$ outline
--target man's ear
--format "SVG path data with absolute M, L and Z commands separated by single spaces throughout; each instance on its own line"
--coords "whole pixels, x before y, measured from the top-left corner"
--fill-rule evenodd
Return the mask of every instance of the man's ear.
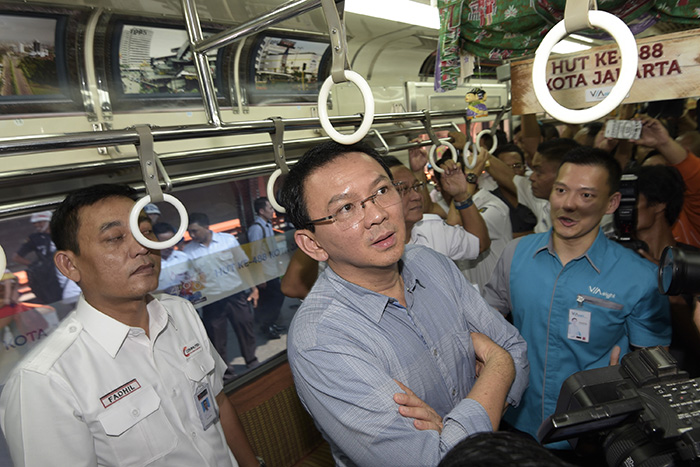
M 311 258 L 317 261 L 327 261 L 329 256 L 319 243 L 314 232 L 306 229 L 296 229 L 294 236 L 295 240 L 299 248 Z
M 608 209 L 606 210 L 606 214 L 610 214 L 614 213 L 617 209 L 620 203 L 621 197 L 621 192 L 617 192 L 610 196 L 608 203 L 609 201 Z
M 81 278 L 80 272 L 76 265 L 76 256 L 74 252 L 65 250 L 60 250 L 55 253 L 54 260 L 56 266 L 63 275 L 74 282 L 79 283 Z

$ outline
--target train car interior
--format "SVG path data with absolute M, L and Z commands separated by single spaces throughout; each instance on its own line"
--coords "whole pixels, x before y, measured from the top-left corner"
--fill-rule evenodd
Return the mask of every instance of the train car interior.
M 171 225 L 176 237 L 155 247 L 171 254 L 193 241 L 186 221 L 188 214 L 205 213 L 210 231 L 234 234 L 248 260 L 232 261 L 230 267 L 251 278 L 224 297 L 282 276 L 295 250 L 294 228 L 276 201 L 285 175 L 307 149 L 330 138 L 345 144 L 361 140 L 406 162 L 409 149 L 451 142 L 446 132 L 460 130 L 473 142 L 483 132 L 502 130 L 509 136 L 523 114 L 536 114 L 540 120 L 564 125 L 538 103 L 528 71 L 537 45 L 549 28 L 563 20 L 564 1 L 514 1 L 458 2 L 419 0 L 397 1 L 379 18 L 378 3 L 355 0 L 230 0 L 222 2 L 206 0 L 1 0 L 0 5 L 0 261 L 5 303 L 26 303 L 23 313 L 1 315 L 0 385 L 20 359 L 43 341 L 72 310 L 81 291 L 55 271 L 49 246 L 37 243 L 47 235 L 51 213 L 70 191 L 100 183 L 128 184 L 138 192 L 139 204 L 154 221 Z M 333 466 L 330 449 L 297 397 L 286 356 L 287 330 L 301 301 L 285 297 L 273 329 L 255 322 L 255 365 L 245 360 L 229 325 L 226 359 L 237 374 L 226 381 L 225 391 L 238 412 L 252 446 L 270 466 Z M 625 10 L 637 41 L 659 42 L 659 34 L 681 34 L 679 41 L 697 39 L 698 15 L 684 15 L 687 9 L 664 9 L 656 1 L 614 3 L 643 5 Z M 161 291 L 185 298 L 197 306 L 207 300 L 201 272 L 172 267 L 168 284 L 161 283 Z M 267 197 L 276 212 L 272 220 L 275 238 L 252 241 L 247 236 L 256 219 L 255 199 Z M 587 34 L 566 38 L 571 49 L 553 53 L 584 53 L 589 48 L 609 47 L 610 37 Z M 474 118 L 463 98 L 475 88 L 485 90 L 484 114 Z M 652 82 L 659 96 L 633 97 L 634 102 L 676 98 L 692 98 L 700 94 L 693 88 L 667 94 Z M 516 24 L 515 9 L 537 2 L 539 11 Z M 462 11 L 460 22 L 443 14 L 453 3 L 474 11 L 474 17 Z M 13 465 L 4 440 L 0 440 L 0 467 Z M 656 75 L 673 78 L 671 57 L 664 69 L 654 68 Z M 562 87 L 574 88 L 576 78 L 562 78 Z M 476 13 L 490 4 L 494 11 L 484 16 Z M 617 103 L 608 104 L 612 112 L 627 95 L 628 87 Z M 574 115 L 571 124 L 589 122 Z M 260 241 L 268 245 L 267 253 L 260 253 Z M 443 10 L 442 22 L 435 3 Z

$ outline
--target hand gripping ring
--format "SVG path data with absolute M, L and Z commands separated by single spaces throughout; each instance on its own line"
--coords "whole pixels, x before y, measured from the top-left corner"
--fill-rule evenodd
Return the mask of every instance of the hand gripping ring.
M 477 148 L 480 148 L 480 141 L 483 136 L 487 134 L 491 134 L 493 142 L 492 143 L 492 147 L 488 150 L 490 154 L 493 154 L 496 149 L 497 149 L 498 143 L 496 134 L 490 129 L 486 129 L 481 131 L 477 134 L 475 144 Z M 472 168 L 474 167 L 469 167 Z
M 158 242 L 147 239 L 141 232 L 139 228 L 139 216 L 142 210 L 147 204 L 151 202 L 151 196 L 147 195 L 137 201 L 130 212 L 129 219 L 129 226 L 133 236 L 139 243 L 147 248 L 160 250 L 172 247 L 176 244 L 183 238 L 188 226 L 188 214 L 183 204 L 178 199 L 171 195 L 167 194 L 163 194 L 164 201 L 169 203 L 176 208 L 180 216 L 180 226 L 178 230 L 172 238 L 162 242 Z
M 7 265 L 5 252 L 4 251 L 2 247 L 0 245 L 0 275 L 4 274 Z
M 352 82 L 358 87 L 362 94 L 364 101 L 364 106 L 365 110 L 362 122 L 360 126 L 356 132 L 348 135 L 341 134 L 333 127 L 329 119 L 327 107 L 327 100 L 329 96 L 330 89 L 333 83 L 331 75 L 325 80 L 320 90 L 318 98 L 318 111 L 320 123 L 322 127 L 333 140 L 341 144 L 350 145 L 358 142 L 366 136 L 373 122 L 375 106 L 372 92 L 368 84 L 360 74 L 350 70 L 344 70 L 344 75 L 347 80 Z
M 445 171 L 437 165 L 435 161 L 435 152 L 437 148 L 437 145 L 432 145 L 429 152 L 429 161 L 434 170 L 441 173 Z M 458 160 L 458 156 L 456 148 L 448 141 L 442 141 L 440 146 L 445 146 L 451 151 L 452 155 L 452 159 L 456 164 Z
M 637 73 L 638 57 L 636 42 L 633 34 L 623 21 L 611 14 L 603 11 L 591 10 L 587 13 L 591 25 L 602 29 L 609 33 L 616 41 L 620 49 L 622 60 L 621 72 L 614 87 L 605 99 L 593 107 L 581 110 L 574 110 L 566 108 L 557 103 L 551 95 L 546 84 L 547 62 L 552 49 L 559 41 L 567 35 L 564 22 L 562 20 L 552 28 L 542 41 L 536 52 L 532 71 L 533 87 L 537 98 L 544 110 L 557 120 L 567 123 L 575 124 L 584 123 L 599 119 L 611 112 L 624 100 L 632 86 Z
M 282 173 L 282 169 L 278 168 L 270 175 L 268 180 L 267 187 L 267 196 L 270 203 L 273 208 L 278 212 L 282 213 L 286 213 L 286 209 L 279 204 L 278 204 L 274 195 L 274 186 L 277 179 Z

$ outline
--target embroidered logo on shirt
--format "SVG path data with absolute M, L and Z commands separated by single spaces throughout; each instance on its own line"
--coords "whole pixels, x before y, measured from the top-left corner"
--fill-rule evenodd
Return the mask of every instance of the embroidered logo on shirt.
M 141 388 L 141 387 L 137 380 L 134 379 L 107 394 L 100 399 L 103 406 L 105 408 L 120 400 L 124 397 L 128 395 Z
M 200 343 L 196 342 L 196 343 L 190 346 L 186 346 L 183 348 L 183 352 L 184 356 L 189 358 L 191 355 L 201 350 L 201 346 Z
M 606 298 L 607 299 L 615 298 L 616 294 L 602 291 L 599 287 L 595 286 L 589 286 L 589 289 L 590 293 L 600 295 Z

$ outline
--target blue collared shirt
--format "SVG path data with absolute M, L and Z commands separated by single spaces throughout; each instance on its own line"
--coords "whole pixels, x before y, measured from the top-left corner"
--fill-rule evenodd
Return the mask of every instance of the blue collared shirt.
M 525 343 L 514 327 L 488 306 L 449 259 L 425 247 L 407 246 L 399 266 L 405 287 L 406 309 L 395 299 L 374 292 L 344 280 L 329 268 L 322 274 L 295 316 L 289 332 L 288 355 L 300 398 L 330 444 L 337 465 L 380 466 L 384 465 L 421 466 L 436 465 L 453 446 L 472 433 L 493 430 L 488 415 L 479 403 L 466 397 L 476 380 L 474 351 L 470 332 L 483 333 L 510 352 L 515 363 L 516 377 L 507 399 L 516 406 L 527 383 L 528 367 Z M 392 394 L 402 391 L 393 379 L 403 383 L 445 419 L 442 435 L 433 430 L 419 431 L 413 425 L 413 420 L 400 415 Z
M 529 385 L 518 408 L 507 413 L 505 418 L 517 428 L 534 435 L 545 418 L 554 412 L 562 383 L 575 372 L 609 365 L 611 349 L 616 345 L 621 347 L 621 357 L 632 347 L 647 347 L 670 344 L 671 330 L 668 300 L 658 292 L 656 282 L 656 266 L 630 250 L 606 238 L 601 230 L 586 253 L 562 266 L 553 246 L 551 231 L 523 237 L 512 242 L 507 246 L 484 292 L 487 302 L 505 315 L 512 313 L 514 324 L 528 343 L 528 355 L 531 367 Z M 581 312 L 588 323 L 582 326 L 580 319 L 573 323 L 572 318 Z

